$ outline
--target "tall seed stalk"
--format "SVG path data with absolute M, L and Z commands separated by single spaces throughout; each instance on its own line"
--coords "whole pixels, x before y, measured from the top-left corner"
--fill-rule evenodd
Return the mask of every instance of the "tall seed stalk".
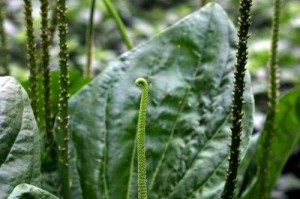
M 148 86 L 147 81 L 143 78 L 138 78 L 135 82 L 136 85 L 142 88 L 142 92 L 140 104 L 139 116 L 138 121 L 137 140 L 137 144 L 138 164 L 138 198 L 141 199 L 147 199 L 147 185 L 146 170 L 146 166 L 145 145 L 145 134 L 146 122 L 146 118 L 148 99 Z
M 45 122 L 45 126 L 46 140 L 48 144 L 48 148 L 52 143 L 53 139 L 53 134 L 52 129 L 53 125 L 52 122 L 51 101 L 51 77 L 49 63 L 50 56 L 49 51 L 49 37 L 48 18 L 48 14 L 49 4 L 48 0 L 41 0 L 41 38 L 42 44 L 41 63 L 41 67 L 43 74 L 43 82 L 44 102 Z
M 0 67 L 4 68 L 3 69 L 3 74 L 0 74 L 1 75 L 9 75 L 8 60 L 8 55 L 7 44 L 6 35 L 4 27 L 5 12 L 4 11 L 4 4 L 3 0 L 1 0 L 0 3 Z
M 94 15 L 96 0 L 92 0 L 90 11 L 89 21 L 87 35 L 87 41 L 88 45 L 87 50 L 87 59 L 86 63 L 85 72 L 84 73 L 86 77 L 90 77 L 91 75 L 92 58 L 93 52 L 93 42 L 94 24 Z
M 266 178 L 269 171 L 270 165 L 270 150 L 272 143 L 273 138 L 275 134 L 275 120 L 278 109 L 277 104 L 278 104 L 279 88 L 279 79 L 278 62 L 277 51 L 278 47 L 279 29 L 280 18 L 281 2 L 280 0 L 275 0 L 275 4 L 274 8 L 272 26 L 272 39 L 270 52 L 269 67 L 269 79 L 268 102 L 268 110 L 265 131 L 266 135 L 263 141 L 263 153 L 261 159 L 263 163 L 261 164 L 265 166 L 261 169 L 260 174 L 258 179 L 261 183 L 260 192 L 262 199 L 269 199 L 269 194 L 266 190 L 266 187 L 268 187 L 268 182 Z
M 251 15 L 250 13 L 252 5 L 252 0 L 241 0 L 239 8 L 240 14 L 238 25 L 238 36 L 239 40 L 237 46 L 237 62 L 235 66 L 234 78 L 233 99 L 231 109 L 232 118 L 231 137 L 230 153 L 228 158 L 229 162 L 229 168 L 227 172 L 226 180 L 224 189 L 221 198 L 224 199 L 231 199 L 234 197 L 237 184 L 237 173 L 240 160 L 239 157 L 241 139 L 242 129 L 242 125 L 243 113 L 242 109 L 244 101 L 243 93 L 245 89 L 245 80 L 246 65 L 248 56 L 247 43 L 249 36 L 249 29 L 251 22 Z
M 37 81 L 37 73 L 36 52 L 36 48 L 35 41 L 33 24 L 32 11 L 32 5 L 31 0 L 24 0 L 24 9 L 25 17 L 26 27 L 27 45 L 26 43 L 27 49 L 27 64 L 29 68 L 30 72 L 29 80 L 30 84 L 29 88 L 30 90 L 29 95 L 30 93 L 31 105 L 35 116 L 38 120 L 38 111 L 37 107 L 38 101 L 37 94 L 38 96 Z
M 56 31 L 57 25 L 57 19 L 58 21 L 57 17 L 58 19 L 57 14 L 57 1 L 55 0 L 53 1 L 55 5 L 54 5 L 52 9 L 52 13 L 50 21 L 49 32 L 50 32 L 49 35 L 49 44 L 50 46 L 53 42 L 54 36 Z
M 132 49 L 133 47 L 132 41 L 129 38 L 126 32 L 125 26 L 120 17 L 116 9 L 113 4 L 112 4 L 110 0 L 104 0 L 105 5 L 107 9 L 114 19 L 117 25 L 118 31 L 119 29 L 120 34 L 128 49 Z
M 61 176 L 63 199 L 69 199 L 70 197 L 69 169 L 68 158 L 68 139 L 69 141 L 68 134 L 68 106 L 69 90 L 68 85 L 69 87 L 68 64 L 68 59 L 67 36 L 66 8 L 66 4 L 65 0 L 58 0 L 57 3 L 58 25 L 59 37 L 59 45 L 60 49 L 59 58 L 60 74 L 59 81 L 60 85 L 59 100 L 59 104 L 58 127 L 58 142 L 59 164 Z

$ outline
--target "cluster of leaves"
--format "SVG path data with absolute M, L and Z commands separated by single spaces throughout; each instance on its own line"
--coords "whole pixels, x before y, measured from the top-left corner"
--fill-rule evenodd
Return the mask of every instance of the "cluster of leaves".
M 145 77 L 149 83 L 149 101 L 146 140 L 148 198 L 216 198 L 221 196 L 225 181 L 230 138 L 230 110 L 232 98 L 235 55 L 236 32 L 232 24 L 221 7 L 216 4 L 211 4 L 185 18 L 147 42 L 127 52 L 111 63 L 91 82 L 72 97 L 69 102 L 69 144 L 70 150 L 69 169 L 71 181 L 71 198 L 137 198 L 136 133 L 136 126 L 138 115 L 138 89 L 134 84 L 136 77 Z M 4 198 L 20 198 L 25 195 L 35 198 L 46 198 L 53 199 L 57 197 L 41 189 L 40 158 L 39 135 L 36 122 L 30 107 L 28 97 L 18 82 L 14 78 L 4 77 L 0 79 L 0 99 L 1 113 L 0 128 L 1 134 L 0 143 L 7 143 L 1 146 L 0 195 Z M 300 100 L 300 89 L 295 89 L 287 93 L 279 102 L 279 111 L 275 119 L 275 134 L 270 152 L 269 159 L 262 161 L 261 156 L 264 150 L 263 144 L 266 137 L 263 132 L 257 141 L 251 136 L 253 124 L 253 109 L 254 105 L 249 73 L 246 71 L 246 87 L 244 92 L 243 121 L 242 143 L 240 148 L 242 164 L 238 172 L 239 182 L 237 195 L 241 198 L 260 198 L 256 194 L 261 186 L 257 176 L 264 167 L 263 163 L 267 161 L 271 162 L 266 178 L 268 185 L 265 191 L 270 192 L 284 164 L 299 140 L 300 118 L 299 114 Z M 75 89 L 86 82 L 71 79 L 71 90 L 73 83 Z M 52 88 L 57 89 L 58 74 L 53 73 Z M 52 108 L 56 111 L 57 107 L 54 99 Z M 249 139 L 254 143 L 248 148 Z

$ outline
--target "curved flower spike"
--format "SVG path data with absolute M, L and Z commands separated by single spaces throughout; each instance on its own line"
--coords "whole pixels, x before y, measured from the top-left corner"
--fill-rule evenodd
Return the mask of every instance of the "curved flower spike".
M 136 85 L 142 88 L 142 92 L 140 104 L 139 116 L 138 120 L 137 141 L 138 165 L 138 198 L 141 199 L 147 199 L 147 188 L 146 171 L 146 167 L 145 146 L 145 135 L 146 121 L 146 117 L 148 98 L 148 85 L 147 81 L 143 78 L 137 78 L 135 82 Z

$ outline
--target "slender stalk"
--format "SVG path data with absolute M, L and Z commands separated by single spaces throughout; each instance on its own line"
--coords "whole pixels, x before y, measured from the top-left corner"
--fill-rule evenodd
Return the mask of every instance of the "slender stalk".
M 113 5 L 110 0 L 104 0 L 105 5 L 107 8 L 107 9 L 114 19 L 117 25 L 117 26 L 122 38 L 126 45 L 128 49 L 132 49 L 133 47 L 133 45 L 126 32 L 125 26 L 122 21 L 117 11 Z
M 145 145 L 145 138 L 146 118 L 147 109 L 148 97 L 148 86 L 147 81 L 143 78 L 138 78 L 135 82 L 136 85 L 142 88 L 142 92 L 140 104 L 140 108 L 138 121 L 137 140 L 137 144 L 138 164 L 138 198 L 141 199 L 147 199 L 147 187 L 146 170 L 146 166 Z
M 59 130 L 58 134 L 59 156 L 59 163 L 61 175 L 62 189 L 64 199 L 69 199 L 70 197 L 69 169 L 68 160 L 68 139 L 69 141 L 68 134 L 68 106 L 69 90 L 68 85 L 69 87 L 68 64 L 68 59 L 67 36 L 66 8 L 65 0 L 58 0 L 57 3 L 58 22 L 59 40 L 59 44 L 60 50 L 59 57 L 60 75 L 59 79 L 60 83 L 59 104 L 58 126 Z
M 4 8 L 4 4 L 3 0 L 1 0 L 0 3 L 0 65 L 3 69 L 3 74 L 0 74 L 1 75 L 9 75 L 8 60 L 8 54 L 7 45 L 6 34 L 4 28 L 4 21 L 5 17 Z
M 251 15 L 250 13 L 252 4 L 252 0 L 241 0 L 239 8 L 240 16 L 238 26 L 238 36 L 239 40 L 237 45 L 237 62 L 235 66 L 233 98 L 231 110 L 232 117 L 231 138 L 230 152 L 228 157 L 229 163 L 229 168 L 227 172 L 226 180 L 224 190 L 221 197 L 223 199 L 231 199 L 234 197 L 237 183 L 237 173 L 240 160 L 239 157 L 239 153 L 241 140 L 242 126 L 243 113 L 242 108 L 244 100 L 243 93 L 245 89 L 245 77 L 246 65 L 248 56 L 247 45 L 247 41 L 249 37 L 249 28 L 251 21 Z
M 50 46 L 53 42 L 54 36 L 57 26 L 58 21 L 57 16 L 58 16 L 57 13 L 57 6 L 55 5 L 54 7 L 53 5 L 52 12 L 50 23 L 49 32 L 50 32 L 49 35 L 50 33 L 49 38 L 49 44 Z M 57 1 L 54 0 L 54 3 L 57 4 Z
M 277 111 L 278 98 L 279 94 L 279 81 L 278 62 L 277 53 L 279 33 L 279 25 L 281 5 L 281 0 L 275 0 L 275 5 L 273 14 L 272 31 L 272 38 L 270 54 L 269 67 L 269 80 L 268 103 L 268 109 L 266 125 L 266 136 L 263 142 L 263 154 L 261 158 L 262 162 L 263 168 L 261 168 L 261 172 L 258 179 L 261 183 L 260 192 L 262 199 L 268 199 L 270 196 L 267 190 L 268 184 L 267 178 L 270 165 L 270 146 L 271 148 L 273 138 L 275 134 L 275 119 Z
M 36 53 L 36 48 L 34 34 L 33 24 L 32 11 L 32 7 L 31 0 L 24 0 L 25 18 L 26 25 L 27 45 L 27 64 L 29 68 L 30 72 L 29 80 L 30 84 L 30 90 L 29 95 L 30 93 L 31 104 L 33 111 L 34 114 L 37 119 L 38 116 L 38 111 L 37 106 L 38 102 L 37 93 L 38 89 L 37 88 L 37 74 Z
M 49 53 L 49 37 L 48 20 L 49 22 L 48 15 L 49 4 L 48 0 L 41 0 L 41 36 L 42 45 L 41 62 L 41 67 L 43 74 L 43 83 L 44 89 L 43 87 L 44 95 L 44 101 L 45 123 L 45 130 L 47 139 L 46 140 L 49 147 L 52 143 L 53 139 L 53 134 L 52 129 L 53 125 L 52 123 L 51 102 L 51 87 L 50 85 L 51 81 L 51 77 L 49 63 L 50 54 Z
M 93 46 L 93 42 L 94 24 L 94 12 L 95 8 L 96 0 L 92 0 L 90 11 L 90 15 L 88 27 L 87 38 L 88 47 L 87 50 L 87 61 L 84 74 L 85 74 L 86 78 L 87 77 L 91 76 L 91 68 L 92 62 Z

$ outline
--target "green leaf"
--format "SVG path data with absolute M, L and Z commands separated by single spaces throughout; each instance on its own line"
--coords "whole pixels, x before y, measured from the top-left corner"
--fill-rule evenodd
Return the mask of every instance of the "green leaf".
M 53 195 L 48 192 L 41 189 L 32 185 L 26 184 L 21 184 L 17 186 L 9 196 L 8 199 L 58 199 L 57 197 Z
M 31 108 L 27 94 L 18 81 L 12 77 L 0 77 L 0 198 L 7 198 L 16 185 L 23 183 L 33 184 L 38 186 L 40 183 L 40 149 L 38 128 Z
M 98 198 L 125 199 L 137 198 L 137 172 L 135 142 L 140 92 L 134 83 L 137 77 L 145 77 L 149 83 L 149 103 L 147 116 L 146 141 L 147 174 L 148 182 L 149 198 L 174 198 L 178 199 L 199 198 L 215 198 L 219 197 L 223 189 L 227 164 L 228 145 L 230 140 L 230 111 L 233 80 L 233 71 L 235 60 L 235 50 L 236 32 L 223 9 L 216 4 L 209 5 L 185 18 L 149 41 L 124 54 L 117 60 L 110 63 L 108 67 L 87 86 L 70 100 L 70 146 L 71 150 L 70 169 L 72 180 L 72 198 Z M 243 139 L 241 150 L 243 155 L 247 146 L 252 129 L 253 100 L 250 88 L 249 74 L 247 72 L 247 87 L 245 93 L 244 118 L 243 123 L 245 130 L 242 135 Z
M 268 183 L 266 192 L 271 193 L 272 189 L 274 186 L 280 173 L 288 158 L 291 154 L 297 145 L 300 137 L 300 87 L 285 94 L 279 101 L 278 112 L 275 119 L 275 134 L 273 138 L 273 142 L 270 151 L 270 159 L 267 161 L 270 161 L 270 169 L 266 177 Z M 258 179 L 257 175 L 253 175 L 251 176 L 256 177 L 256 181 L 252 185 L 252 187 L 248 187 L 243 195 L 242 199 L 248 199 L 259 198 L 258 193 L 262 183 Z M 258 141 L 257 150 L 254 157 L 258 169 L 263 168 L 261 157 L 262 152 L 264 149 L 262 145 L 263 141 L 261 140 L 265 139 L 265 130 L 263 130 L 261 135 Z

